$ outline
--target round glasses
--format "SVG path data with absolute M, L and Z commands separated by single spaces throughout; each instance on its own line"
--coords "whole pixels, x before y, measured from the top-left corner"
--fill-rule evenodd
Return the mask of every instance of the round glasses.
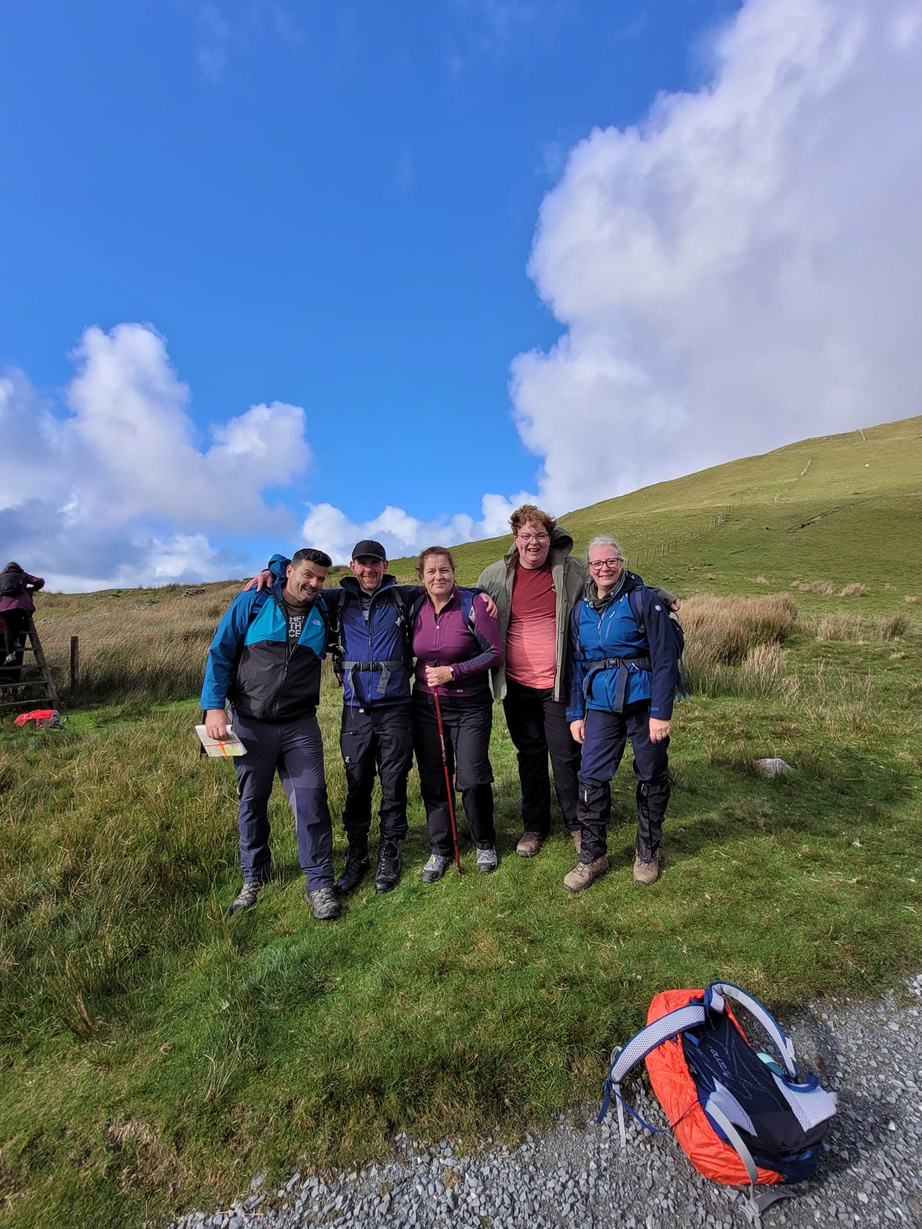
M 549 540 L 550 535 L 546 533 L 526 534 L 519 533 L 516 536 L 517 541 L 527 544 L 534 542 L 541 542 Z
M 615 558 L 596 561 L 590 561 L 588 565 L 591 571 L 599 571 L 603 569 L 612 570 L 618 569 L 623 560 L 622 558 Z

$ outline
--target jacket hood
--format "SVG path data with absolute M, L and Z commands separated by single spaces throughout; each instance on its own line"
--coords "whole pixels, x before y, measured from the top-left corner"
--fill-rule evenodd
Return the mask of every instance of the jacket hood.
M 559 565 L 566 558 L 571 554 L 573 547 L 573 539 L 569 532 L 558 524 L 552 531 L 548 558 L 552 567 Z M 518 551 L 514 539 L 505 556 L 507 567 L 512 567 L 518 556 Z

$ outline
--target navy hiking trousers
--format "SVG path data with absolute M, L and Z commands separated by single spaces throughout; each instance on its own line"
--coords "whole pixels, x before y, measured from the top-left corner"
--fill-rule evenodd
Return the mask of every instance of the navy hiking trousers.
M 611 781 L 619 766 L 629 737 L 632 744 L 638 820 L 635 848 L 637 857 L 645 861 L 652 860 L 660 845 L 670 789 L 667 754 L 669 739 L 654 743 L 649 738 L 649 705 L 644 705 L 621 713 L 614 713 L 591 709 L 586 712 L 585 733 L 579 777 L 579 816 L 582 834 L 580 861 L 591 862 L 607 852 L 607 828 L 611 814 Z
M 232 723 L 248 754 L 235 760 L 240 805 L 239 814 L 240 855 L 245 882 L 265 880 L 271 872 L 268 806 L 277 770 L 294 815 L 299 862 L 309 890 L 333 886 L 332 827 L 325 782 L 322 739 L 317 719 L 313 713 L 282 722 L 266 722 L 234 713 Z

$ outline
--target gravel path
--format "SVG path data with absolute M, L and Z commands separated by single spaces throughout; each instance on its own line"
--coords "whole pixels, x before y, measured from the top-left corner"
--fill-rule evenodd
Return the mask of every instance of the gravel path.
M 254 1178 L 251 1192 L 222 1210 L 188 1213 L 169 1229 L 283 1229 L 459 1226 L 480 1229 L 609 1229 L 689 1229 L 696 1226 L 731 1229 L 750 1223 L 743 1208 L 720 1186 L 698 1176 L 670 1136 L 651 1136 L 630 1122 L 627 1148 L 621 1151 L 614 1110 L 599 1128 L 594 1121 L 596 1105 L 562 1117 L 555 1126 L 510 1151 L 487 1140 L 479 1152 L 460 1155 L 448 1141 L 426 1149 L 399 1135 L 391 1159 L 360 1171 L 304 1179 L 295 1171 L 282 1189 L 266 1190 L 264 1174 Z M 839 1113 L 833 1119 L 816 1176 L 796 1189 L 796 1197 L 771 1205 L 762 1218 L 769 1229 L 835 1226 L 922 1225 L 922 973 L 904 983 L 909 997 L 889 994 L 873 1002 L 844 998 L 825 1000 L 780 1023 L 793 1038 L 800 1069 L 817 1071 L 823 1084 L 839 1093 Z M 633 1105 L 657 1125 L 661 1122 L 645 1077 L 634 1081 Z

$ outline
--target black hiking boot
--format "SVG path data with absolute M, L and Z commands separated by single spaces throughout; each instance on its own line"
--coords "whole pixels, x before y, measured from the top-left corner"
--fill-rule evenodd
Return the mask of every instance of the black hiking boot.
M 370 868 L 370 860 L 367 846 L 357 846 L 349 845 L 346 863 L 342 874 L 334 887 L 338 893 L 343 895 L 353 892 Z
M 391 891 L 398 883 L 401 875 L 402 865 L 398 845 L 393 841 L 382 841 L 379 848 L 377 867 L 374 883 L 376 893 L 385 893 Z

